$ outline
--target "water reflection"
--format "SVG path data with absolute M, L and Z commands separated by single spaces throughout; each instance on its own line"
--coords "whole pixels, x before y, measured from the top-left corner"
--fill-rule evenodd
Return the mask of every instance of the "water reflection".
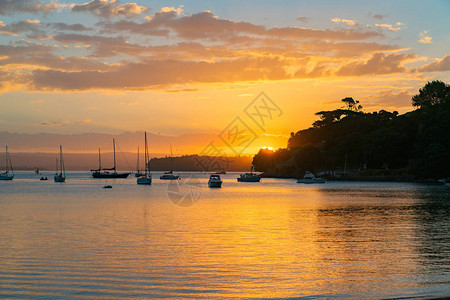
M 449 190 L 406 184 L 345 183 L 329 184 L 322 187 L 305 187 L 286 180 L 267 180 L 257 187 L 238 183 L 224 175 L 224 187 L 220 190 L 203 189 L 202 198 L 191 208 L 177 207 L 166 197 L 167 185 L 157 182 L 149 189 L 136 189 L 135 182 L 122 181 L 114 185 L 114 193 L 108 193 L 91 182 L 81 180 L 56 192 L 48 186 L 34 193 L 22 194 L 16 186 L 12 192 L 3 192 L 0 202 L 0 296 L 14 296 L 25 298 L 42 296 L 104 298 L 167 296 L 203 298 L 254 297 L 337 296 L 376 298 L 415 296 L 443 296 L 449 289 Z M 207 177 L 201 179 L 206 186 Z

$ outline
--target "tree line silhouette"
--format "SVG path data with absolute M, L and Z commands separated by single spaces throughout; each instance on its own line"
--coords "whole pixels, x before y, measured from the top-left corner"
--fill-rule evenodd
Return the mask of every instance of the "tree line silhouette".
M 450 177 L 450 86 L 442 81 L 430 81 L 411 99 L 415 110 L 401 115 L 396 111 L 391 112 L 384 110 L 368 113 L 362 112 L 362 104 L 350 97 L 342 99 L 343 107 L 335 110 L 317 112 L 318 120 L 314 122 L 310 128 L 291 133 L 287 147 L 276 151 L 261 149 L 253 158 L 254 167 L 268 176 L 283 177 L 302 177 L 305 171 L 320 172 L 333 176 L 337 174 L 341 177 L 381 177 L 402 180 L 411 180 Z

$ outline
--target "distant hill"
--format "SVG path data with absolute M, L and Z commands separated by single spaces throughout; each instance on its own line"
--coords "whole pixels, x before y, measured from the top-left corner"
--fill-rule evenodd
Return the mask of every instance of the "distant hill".
M 214 157 L 191 155 L 173 157 L 174 169 L 178 171 L 217 171 L 224 168 L 228 171 L 243 171 L 250 170 L 252 158 L 251 156 L 231 157 Z M 10 153 L 14 170 L 36 170 L 37 168 L 43 171 L 54 171 L 57 157 L 57 153 Z M 64 159 L 66 170 L 81 171 L 86 171 L 98 168 L 98 154 L 64 153 Z M 117 169 L 124 171 L 132 171 L 136 170 L 137 164 L 137 158 L 136 153 L 124 152 L 126 153 L 116 153 Z M 171 164 L 170 156 L 161 158 L 152 158 L 150 162 L 150 169 L 156 171 L 165 171 L 170 170 Z M 110 152 L 106 153 L 102 153 L 102 167 L 109 168 L 113 166 L 113 153 Z M 4 169 L 4 152 L 0 154 L 0 170 Z M 141 154 L 140 161 L 140 169 L 144 169 L 143 153 Z

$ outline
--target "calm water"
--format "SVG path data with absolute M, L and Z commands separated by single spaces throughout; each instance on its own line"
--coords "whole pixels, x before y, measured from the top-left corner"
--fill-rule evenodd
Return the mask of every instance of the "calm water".
M 106 181 L 89 179 L 87 173 L 69 173 L 67 183 L 39 182 L 37 174 L 18 173 L 14 182 L 0 182 L 0 297 L 37 298 L 101 298 L 142 297 L 222 298 L 243 297 L 258 298 L 311 297 L 389 298 L 396 297 L 437 297 L 450 296 L 450 186 L 433 186 L 393 183 L 330 183 L 314 186 L 297 184 L 292 180 L 264 179 L 260 184 L 236 183 L 236 174 L 223 175 L 223 189 L 207 189 L 207 175 L 196 174 L 188 180 L 182 179 L 181 186 L 161 180 L 155 172 L 152 186 L 137 186 L 134 177 L 107 181 L 113 189 L 101 189 Z

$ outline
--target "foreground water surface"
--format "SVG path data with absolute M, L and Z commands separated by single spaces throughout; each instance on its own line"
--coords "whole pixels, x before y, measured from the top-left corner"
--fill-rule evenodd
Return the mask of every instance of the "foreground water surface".
M 136 186 L 136 178 L 110 180 L 90 179 L 88 173 L 69 173 L 65 184 L 54 183 L 50 173 L 48 182 L 38 181 L 39 176 L 20 171 L 13 182 L 0 182 L 0 298 L 97 298 L 114 299 L 126 297 L 234 298 L 336 297 L 363 298 L 439 297 L 450 296 L 450 187 L 402 183 L 329 182 L 322 185 L 297 185 L 294 180 L 262 179 L 261 183 L 237 183 L 235 174 L 222 175 L 224 182 L 222 189 L 208 189 L 207 174 L 184 173 L 180 182 L 161 181 L 155 172 L 152 186 Z M 112 185 L 113 189 L 102 189 L 106 183 Z

